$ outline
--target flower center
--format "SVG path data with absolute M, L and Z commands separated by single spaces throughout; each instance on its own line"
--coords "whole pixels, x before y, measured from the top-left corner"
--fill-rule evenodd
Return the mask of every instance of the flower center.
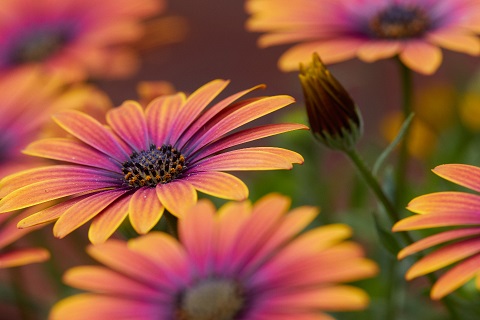
M 376 37 L 381 38 L 393 39 L 412 38 L 421 36 L 430 26 L 430 20 L 424 11 L 418 7 L 410 6 L 403 6 L 396 4 L 394 4 L 380 12 L 370 21 L 369 26 L 371 31 Z
M 68 42 L 71 37 L 68 31 L 62 29 L 44 28 L 45 29 L 40 29 L 20 37 L 14 45 L 10 55 L 10 64 L 20 64 L 32 62 L 41 62 L 56 53 Z
M 155 144 L 151 144 L 149 150 L 144 150 L 138 153 L 134 151 L 130 157 L 130 159 L 122 164 L 122 171 L 124 175 L 124 180 L 126 184 L 131 187 L 141 187 L 145 186 L 154 187 L 158 184 L 164 184 L 169 182 L 180 176 L 187 167 L 185 165 L 185 157 L 177 150 L 170 145 L 163 145 L 158 148 Z
M 193 287 L 186 290 L 181 297 L 176 320 L 234 320 L 241 310 L 244 305 L 244 297 L 242 296 L 240 288 L 236 282 L 222 279 L 211 279 L 197 284 Z

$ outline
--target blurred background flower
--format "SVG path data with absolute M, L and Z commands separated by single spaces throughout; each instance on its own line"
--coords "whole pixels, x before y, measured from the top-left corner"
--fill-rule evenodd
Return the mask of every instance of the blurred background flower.
M 154 232 L 125 243 L 117 240 L 110 240 L 103 244 L 88 247 L 89 254 L 106 266 L 83 266 L 70 269 L 64 276 L 64 281 L 71 286 L 91 292 L 66 298 L 54 306 L 49 319 L 139 319 L 278 319 L 334 319 L 323 312 L 355 310 L 365 308 L 368 303 L 368 296 L 363 290 L 342 283 L 371 277 L 377 273 L 377 267 L 373 262 L 364 258 L 362 249 L 358 244 L 345 240 L 351 236 L 351 229 L 345 225 L 339 224 L 318 227 L 298 235 L 319 214 L 315 207 L 300 207 L 287 212 L 290 202 L 289 198 L 276 194 L 269 194 L 252 205 L 248 202 L 229 202 L 217 211 L 209 200 L 200 200 L 179 222 L 180 242 L 166 234 Z
M 141 0 L 132 2 L 128 0 L 107 0 L 103 1 L 87 0 L 53 0 L 43 1 L 17 0 L 4 0 L 0 12 L 0 74 L 4 75 L 9 71 L 25 65 L 38 64 L 42 66 L 45 72 L 56 74 L 71 80 L 82 80 L 88 77 L 118 77 L 129 75 L 138 68 L 133 48 L 127 46 L 143 37 L 145 30 L 142 20 L 153 17 L 165 9 L 165 0 Z
M 313 0 L 285 1 L 271 0 L 250 0 L 246 2 L 246 10 L 252 15 L 247 24 L 247 29 L 251 31 L 267 32 L 259 38 L 259 46 L 264 47 L 288 43 L 299 43 L 283 54 L 279 61 L 279 67 L 285 71 L 297 70 L 300 62 L 306 63 L 313 52 L 317 52 L 326 64 L 344 61 L 356 57 L 366 62 L 370 62 L 399 55 L 400 60 L 411 69 L 424 74 L 430 74 L 436 71 L 442 60 L 440 47 L 473 55 L 480 54 L 480 42 L 476 35 L 480 30 L 478 19 L 480 15 L 480 2 L 468 0 L 415 0 L 381 1 L 359 0 L 321 1 Z

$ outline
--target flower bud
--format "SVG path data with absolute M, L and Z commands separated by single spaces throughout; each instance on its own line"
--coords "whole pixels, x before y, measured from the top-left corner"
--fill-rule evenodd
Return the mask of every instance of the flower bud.
M 352 149 L 360 136 L 362 131 L 362 122 L 360 113 L 354 102 L 350 96 L 340 83 L 335 79 L 319 58 L 318 54 L 314 53 L 312 62 L 305 67 L 301 64 L 299 77 L 303 90 L 308 117 L 311 129 L 316 139 L 330 148 L 346 151 Z

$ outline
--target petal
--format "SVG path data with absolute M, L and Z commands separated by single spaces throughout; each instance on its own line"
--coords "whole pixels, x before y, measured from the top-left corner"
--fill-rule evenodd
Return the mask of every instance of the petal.
M 464 225 L 473 225 L 480 224 L 480 215 L 472 213 L 445 213 L 441 212 L 436 214 L 420 215 L 412 216 L 401 220 L 394 225 L 392 229 L 395 232 L 401 231 L 423 229 L 430 228 L 447 226 Z
M 409 255 L 416 253 L 425 249 L 430 248 L 436 245 L 460 238 L 473 236 L 476 235 L 480 235 L 480 228 L 469 228 L 465 229 L 452 230 L 443 232 L 438 234 L 432 235 L 418 241 L 408 246 L 401 250 L 398 254 L 398 259 L 402 259 Z
M 147 107 L 145 113 L 148 128 L 148 132 L 151 140 L 150 142 L 160 146 L 164 144 L 168 144 L 170 140 L 170 136 L 173 124 L 181 107 L 185 101 L 185 96 L 182 92 L 178 94 L 160 97 L 152 101 Z
M 189 183 L 185 181 L 177 179 L 173 181 L 166 184 L 158 184 L 156 188 L 157 195 L 160 200 L 161 204 L 172 214 L 180 218 L 183 217 L 186 211 L 197 202 L 197 194 L 195 188 Z
M 64 130 L 96 149 L 122 162 L 129 157 L 129 154 L 123 149 L 106 129 L 95 119 L 81 112 L 73 110 L 67 110 L 53 116 L 53 118 Z
M 273 255 L 284 246 L 288 245 L 288 242 L 292 241 L 296 235 L 300 233 L 318 214 L 318 209 L 314 207 L 299 207 L 289 212 L 284 218 L 281 223 L 269 237 L 268 241 L 250 258 L 244 269 L 245 269 L 244 273 L 254 272 Z
M 303 163 L 303 158 L 298 154 L 289 150 L 277 148 L 261 148 L 246 148 L 223 153 L 204 159 L 200 161 L 189 169 L 192 173 L 200 171 L 230 171 L 267 170 L 284 169 L 288 170 L 292 168 L 292 159 L 294 163 Z M 272 149 L 276 149 L 279 151 L 277 152 Z
M 276 194 L 269 194 L 256 202 L 248 221 L 243 224 L 242 228 L 239 232 L 235 242 L 231 244 L 234 246 L 228 251 L 224 258 L 229 260 L 230 266 L 227 266 L 223 272 L 238 274 L 248 263 L 251 257 L 269 242 L 269 238 L 274 231 L 281 225 L 282 219 L 290 204 L 290 199 Z
M 200 155 L 203 159 L 204 158 L 210 155 L 237 145 L 256 140 L 275 135 L 296 130 L 308 130 L 307 126 L 300 124 L 271 124 L 247 129 L 232 134 L 222 138 L 203 148 L 198 151 L 194 157 L 190 156 L 189 160 L 193 162 L 197 160 Z
M 431 298 L 435 300 L 439 300 L 459 287 L 465 283 L 479 272 L 480 260 L 480 255 L 476 255 L 457 265 L 441 276 L 439 280 L 433 285 L 431 293 Z
M 443 247 L 433 252 L 422 258 L 414 264 L 412 266 L 408 271 L 405 276 L 408 281 L 415 278 L 435 271 L 480 252 L 480 239 L 469 239 L 463 241 L 451 244 Z
M 17 226 L 19 228 L 26 228 L 53 221 L 57 219 L 69 208 L 78 202 L 90 196 L 90 194 L 85 195 L 73 198 L 67 200 L 47 208 L 29 216 L 20 221 Z
M 472 33 L 467 32 L 462 28 L 456 28 L 451 26 L 442 30 L 435 30 L 435 32 L 430 33 L 426 35 L 426 39 L 427 39 L 435 44 L 450 50 L 457 51 L 465 53 L 472 55 L 478 55 L 480 52 L 480 42 L 476 35 Z
M 278 96 L 271 96 L 259 99 L 255 99 L 250 103 L 240 104 L 240 107 L 233 106 L 228 110 L 224 110 L 225 115 L 219 113 L 219 120 L 216 122 L 204 132 L 202 130 L 202 135 L 195 139 L 194 145 L 188 145 L 188 148 L 182 148 L 183 152 L 192 153 L 203 146 L 219 138 L 223 135 L 245 124 L 282 108 L 294 102 L 293 97 L 282 95 Z
M 172 127 L 170 142 L 175 146 L 178 140 L 185 131 L 194 121 L 198 116 L 217 95 L 228 85 L 229 81 L 221 80 L 214 80 L 204 85 L 198 89 L 189 96 L 179 112 Z
M 219 198 L 235 200 L 245 200 L 248 196 L 248 188 L 241 180 L 229 174 L 221 172 L 200 172 L 189 175 L 185 178 L 196 190 Z
M 230 257 L 232 253 L 232 249 L 236 244 L 238 235 L 241 229 L 242 230 L 245 223 L 248 223 L 252 208 L 250 201 L 237 202 L 231 201 L 225 204 L 218 210 L 217 219 L 217 239 L 214 243 L 215 249 L 215 259 L 213 264 L 214 272 L 220 274 L 232 266 Z
M 78 180 L 76 179 L 92 181 L 113 181 L 114 179 L 118 179 L 118 175 L 114 173 L 94 168 L 89 168 L 84 166 L 70 165 L 57 165 L 55 166 L 49 166 L 30 169 L 15 173 L 2 179 L 0 182 L 0 197 L 4 197 L 9 193 L 23 187 L 37 182 L 62 179 L 65 181 Z
M 373 41 L 367 42 L 361 46 L 358 50 L 357 54 L 358 58 L 366 62 L 372 62 L 381 59 L 389 58 L 394 56 L 401 50 L 401 45 L 399 41 L 395 41 L 387 40 L 383 41 L 377 40 L 379 41 Z
M 164 212 L 164 208 L 161 203 L 154 188 L 145 187 L 138 190 L 132 195 L 129 206 L 129 216 L 131 224 L 137 233 L 144 234 L 148 232 L 157 224 Z
M 34 156 L 63 161 L 105 169 L 113 171 L 120 171 L 120 164 L 115 160 L 81 142 L 69 139 L 61 138 L 51 138 L 42 140 L 36 141 L 27 146 L 23 153 Z
M 99 244 L 105 242 L 118 228 L 127 216 L 130 200 L 130 195 L 126 195 L 117 199 L 100 213 L 94 217 L 89 229 L 88 236 L 92 244 Z
M 148 132 L 143 109 L 136 101 L 125 101 L 120 107 L 114 108 L 109 111 L 106 116 L 107 122 L 117 135 L 121 137 L 133 150 L 140 151 L 144 150 L 148 148 Z
M 28 249 L 18 249 L 14 251 L 0 254 L 0 268 L 7 268 L 25 265 L 27 264 L 36 263 L 42 262 L 47 260 L 51 257 L 49 253 L 46 249 L 40 248 L 30 248 Z
M 0 212 L 6 212 L 16 210 L 43 203 L 53 200 L 85 192 L 93 193 L 94 192 L 103 189 L 108 188 L 112 189 L 116 187 L 110 182 L 106 182 L 83 179 L 78 179 L 74 181 L 65 181 L 65 179 L 55 179 L 57 180 L 42 181 L 23 187 L 9 194 L 0 200 Z
M 119 197 L 127 192 L 126 190 L 109 190 L 101 192 L 89 196 L 74 204 L 61 215 L 55 224 L 53 230 L 54 236 L 58 238 L 62 238 L 84 224 L 98 214 L 115 200 Z
M 258 85 L 230 96 L 217 103 L 213 106 L 209 108 L 196 119 L 191 125 L 186 132 L 183 133 L 179 140 L 177 144 L 178 148 L 183 149 L 183 147 L 194 135 L 199 133 L 205 126 L 207 122 L 208 122 L 217 115 L 223 110 L 229 106 L 234 102 L 245 95 L 257 89 L 266 87 L 263 85 Z
M 281 57 L 279 61 L 279 68 L 283 71 L 293 71 L 299 69 L 300 64 L 306 65 L 311 61 L 313 53 L 317 52 L 325 64 L 330 64 L 351 59 L 357 54 L 358 48 L 365 43 L 365 40 L 354 38 L 350 38 L 342 37 L 341 39 L 303 43 L 296 45 L 285 52 Z
M 406 42 L 403 49 L 400 53 L 400 60 L 409 68 L 415 71 L 428 75 L 432 74 L 437 70 L 441 63 L 442 59 L 442 54 L 441 50 L 437 47 L 423 41 L 410 40 Z
M 171 283 L 170 279 L 164 276 L 162 265 L 157 264 L 147 255 L 131 250 L 124 241 L 110 239 L 102 244 L 94 245 L 90 245 L 87 249 L 88 254 L 98 261 L 110 268 L 135 280 L 149 286 L 156 286 L 160 290 L 174 290 L 175 288 Z
M 174 237 L 162 232 L 151 232 L 146 235 L 129 240 L 128 245 L 130 249 L 149 257 L 159 265 L 163 266 L 163 272 L 165 272 L 165 277 L 174 282 L 177 287 L 183 287 L 190 281 L 191 273 L 187 254 L 183 245 L 178 242 Z
M 213 252 L 213 244 L 215 233 L 214 223 L 215 207 L 212 202 L 202 199 L 193 207 L 186 211 L 184 218 L 179 221 L 179 236 L 183 245 L 188 253 L 191 267 L 200 278 L 207 277 L 211 274 L 211 267 Z
M 439 176 L 445 179 L 465 187 L 469 188 L 478 192 L 480 192 L 480 168 L 475 166 L 462 164 L 447 164 L 435 167 L 432 171 Z
M 54 320 L 61 320 L 65 319 L 74 320 L 103 320 L 108 319 L 129 320 L 133 319 L 152 320 L 162 317 L 167 318 L 169 315 L 165 309 L 160 305 L 154 303 L 123 298 L 111 297 L 95 294 L 78 294 L 62 300 L 55 304 L 50 312 L 49 319 Z
M 360 310 L 366 308 L 369 302 L 369 298 L 364 290 L 351 286 L 331 286 L 312 290 L 285 294 L 278 294 L 274 291 L 266 297 L 269 300 L 261 306 L 264 308 L 271 308 L 279 312 L 286 309 L 316 309 L 328 311 L 337 311 Z
M 101 266 L 81 266 L 69 269 L 63 276 L 63 282 L 70 286 L 80 289 L 93 292 L 123 297 L 136 298 L 140 298 L 146 301 L 155 301 L 159 295 L 160 292 L 151 287 L 124 276 L 116 272 Z
M 445 213 L 461 213 L 480 214 L 480 196 L 478 195 L 462 192 L 438 192 L 424 195 L 415 198 L 408 203 L 407 209 L 418 214 L 433 214 L 442 212 Z

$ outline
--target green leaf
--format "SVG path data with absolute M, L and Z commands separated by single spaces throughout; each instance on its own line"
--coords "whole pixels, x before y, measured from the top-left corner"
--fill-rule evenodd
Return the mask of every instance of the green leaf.
M 372 171 L 372 173 L 375 177 L 383 163 L 390 154 L 404 137 L 413 119 L 414 115 L 413 111 L 406 119 L 403 123 L 397 135 L 393 140 L 379 156 L 375 162 Z

